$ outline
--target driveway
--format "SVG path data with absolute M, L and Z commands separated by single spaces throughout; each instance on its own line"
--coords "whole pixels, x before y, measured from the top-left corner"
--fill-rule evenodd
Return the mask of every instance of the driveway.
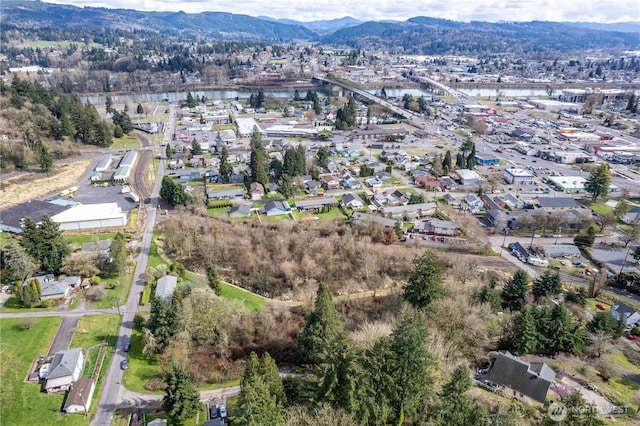
M 64 316 L 61 324 L 57 331 L 52 344 L 51 345 L 47 356 L 52 356 L 59 351 L 68 349 L 75 332 L 80 316 Z

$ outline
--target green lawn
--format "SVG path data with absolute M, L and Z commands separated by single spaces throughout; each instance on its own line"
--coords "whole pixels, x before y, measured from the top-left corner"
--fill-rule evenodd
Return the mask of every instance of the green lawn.
M 143 343 L 142 340 L 142 333 L 140 329 L 136 327 L 132 332 L 131 341 L 131 346 L 128 355 L 128 369 L 124 371 L 123 378 L 123 385 L 130 390 L 137 392 L 153 393 L 162 394 L 162 390 L 153 391 L 145 388 L 145 384 L 153 379 L 162 380 L 160 365 L 159 360 L 159 355 L 151 359 L 142 354 Z
M 89 425 L 89 420 L 80 415 L 63 416 L 60 412 L 64 398 L 64 393 L 48 394 L 40 392 L 40 385 L 35 382 L 24 382 L 32 363 L 37 356 L 45 354 L 51 342 L 61 320 L 56 317 L 43 317 L 35 319 L 32 328 L 28 330 L 22 330 L 19 326 L 21 319 L 3 319 L 0 323 L 0 335 L 2 339 L 0 346 L 0 384 L 0 408 L 0 423 L 4 425 L 28 425 L 36 419 L 38 424 L 55 425 Z
M 163 264 L 168 266 L 167 262 L 163 260 L 158 251 L 158 247 L 156 241 L 152 240 L 148 259 L 147 268 L 155 268 Z
M 128 272 L 124 272 L 114 277 L 103 277 L 103 279 L 106 283 L 105 290 L 106 288 L 106 296 L 101 300 L 95 303 L 95 308 L 100 309 L 114 307 L 118 304 L 123 304 L 126 302 L 133 277 L 133 272 L 135 269 L 135 265 L 129 265 Z
M 303 220 L 305 218 L 317 217 L 319 221 L 324 221 L 340 219 L 347 219 L 339 208 L 332 208 L 329 212 L 323 213 L 305 213 L 299 212 L 294 210 L 293 213 L 295 218 L 299 221 Z
M 53 307 L 45 308 L 39 306 L 31 308 L 23 308 L 16 296 L 11 296 L 4 304 L 4 305 L 0 307 L 0 312 L 8 313 L 23 312 L 40 312 L 53 311 L 57 309 L 57 307 Z
M 260 296 L 242 289 L 235 287 L 221 281 L 221 297 L 232 300 L 238 300 L 242 302 L 247 310 L 254 311 L 260 310 L 264 306 L 266 305 L 266 299 Z
M 9 233 L 3 232 L 0 231 L 0 248 L 5 246 L 11 239 L 11 237 Z
M 111 346 L 115 346 L 119 330 L 121 317 L 116 314 L 112 315 L 108 314 L 101 314 L 99 315 L 89 315 L 81 317 L 79 321 L 73 338 L 70 347 L 81 347 L 85 350 L 92 346 L 107 342 Z
M 598 199 L 595 203 L 590 200 L 592 199 L 588 199 L 578 199 L 577 201 L 585 205 L 591 209 L 596 213 L 600 215 L 607 213 L 611 213 L 613 210 L 613 208 L 608 206 L 605 204 L 607 200 L 602 198 Z
M 112 144 L 109 148 L 116 149 L 132 149 L 140 147 L 140 142 L 136 138 L 126 135 L 121 138 L 114 138 Z

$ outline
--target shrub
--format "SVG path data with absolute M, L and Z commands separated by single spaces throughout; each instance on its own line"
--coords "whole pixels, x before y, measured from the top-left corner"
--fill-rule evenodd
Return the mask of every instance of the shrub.
M 53 305 L 52 304 L 51 300 L 45 300 L 41 301 L 41 307 L 45 308 L 49 308 Z

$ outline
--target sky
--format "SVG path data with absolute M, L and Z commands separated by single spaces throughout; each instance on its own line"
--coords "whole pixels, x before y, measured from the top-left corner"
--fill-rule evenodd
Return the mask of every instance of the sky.
M 275 18 L 286 18 L 305 22 L 317 20 L 328 20 L 349 16 L 363 21 L 372 20 L 405 20 L 410 17 L 425 16 L 467 22 L 472 20 L 493 22 L 502 21 L 528 21 L 535 20 L 609 23 L 613 22 L 640 21 L 640 0 L 634 0 L 379 0 L 217 0 L 213 1 L 194 0 L 46 0 L 46 2 L 82 6 L 134 9 L 148 11 L 183 11 L 189 13 L 196 13 L 206 11 L 218 11 L 255 16 L 267 16 Z

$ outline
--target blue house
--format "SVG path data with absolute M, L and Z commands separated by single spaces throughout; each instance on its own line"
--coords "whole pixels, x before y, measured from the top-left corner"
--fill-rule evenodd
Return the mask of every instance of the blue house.
M 494 156 L 482 155 L 476 154 L 474 158 L 476 164 L 479 165 L 494 165 L 499 164 L 500 160 L 500 159 Z

